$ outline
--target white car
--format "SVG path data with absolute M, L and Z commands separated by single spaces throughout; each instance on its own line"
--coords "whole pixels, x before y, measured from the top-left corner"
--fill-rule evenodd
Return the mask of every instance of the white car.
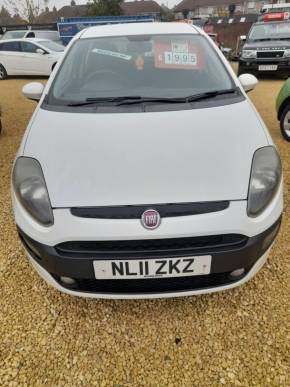
M 40 101 L 25 134 L 14 165 L 12 194 L 16 222 L 19 234 L 32 265 L 50 285 L 72 295 L 100 298 L 139 298 L 172 297 L 205 293 L 228 289 L 243 284 L 256 274 L 265 262 L 279 229 L 281 220 L 283 183 L 280 157 L 264 124 L 245 92 L 253 89 L 257 82 L 255 77 L 245 74 L 238 79 L 220 51 L 206 34 L 197 28 L 179 23 L 144 23 L 93 27 L 81 32 L 74 39 L 46 85 L 34 83 L 25 86 L 22 93 L 29 98 Z
M 37 39 L 12 39 L 10 40 L 0 41 L 0 80 L 6 79 L 9 75 L 22 75 L 49 76 L 57 62 L 63 54 L 65 47 L 49 40 Z
M 46 39 L 57 42 L 60 42 L 60 36 L 58 31 L 46 30 L 11 30 L 13 31 L 8 31 L 4 33 L 1 39 L 4 40 L 12 39 L 29 38 L 33 38 Z

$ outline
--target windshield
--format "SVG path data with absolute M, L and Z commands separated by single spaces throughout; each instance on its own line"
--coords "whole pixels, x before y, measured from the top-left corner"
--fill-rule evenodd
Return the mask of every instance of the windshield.
M 87 39 L 80 39 L 76 41 L 67 55 L 61 68 L 58 73 L 48 96 L 48 103 L 55 105 L 64 105 L 69 102 L 80 101 L 85 101 L 91 98 L 109 98 L 138 96 L 144 98 L 179 98 L 211 91 L 230 89 L 234 86 L 230 77 L 218 56 L 205 37 L 193 34 L 183 35 L 156 35 L 111 37 Z
M 290 22 L 286 22 L 264 23 L 259 25 L 253 26 L 253 27 L 250 32 L 248 40 L 257 40 L 278 39 L 276 40 L 283 39 L 290 39 Z
M 60 39 L 59 33 L 56 31 L 44 31 L 38 30 L 40 31 L 35 31 L 36 37 L 42 39 L 47 39 L 55 41 Z
M 60 52 L 64 51 L 65 47 L 59 44 L 52 41 L 39 41 L 38 43 L 42 45 L 44 47 L 52 51 L 59 52 Z
M 28 31 L 9 31 L 4 34 L 2 39 L 16 39 L 23 38 Z

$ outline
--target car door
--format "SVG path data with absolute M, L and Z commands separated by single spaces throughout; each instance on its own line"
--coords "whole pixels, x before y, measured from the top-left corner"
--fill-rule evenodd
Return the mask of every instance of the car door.
M 5 68 L 8 75 L 19 75 L 23 74 L 21 71 L 21 64 L 22 54 L 21 50 L 20 43 L 21 42 L 17 41 L 12 40 L 14 41 L 9 41 L 1 42 L 0 47 L 0 62 L 4 67 Z
M 36 44 L 29 41 L 21 41 L 22 55 L 22 61 L 23 67 L 25 74 L 34 75 L 49 75 L 48 69 L 48 65 L 47 52 Z M 42 49 L 43 53 L 36 52 L 38 49 Z

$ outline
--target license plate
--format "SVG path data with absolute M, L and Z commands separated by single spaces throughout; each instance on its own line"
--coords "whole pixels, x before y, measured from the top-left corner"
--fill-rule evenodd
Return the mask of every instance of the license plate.
M 260 70 L 258 71 L 276 71 L 278 67 L 278 65 L 259 65 L 258 69 Z
M 95 278 L 100 280 L 111 279 L 144 279 L 157 278 L 180 277 L 207 275 L 210 273 L 212 256 L 195 256 L 193 257 L 173 258 L 161 259 L 123 260 L 112 260 L 94 261 Z

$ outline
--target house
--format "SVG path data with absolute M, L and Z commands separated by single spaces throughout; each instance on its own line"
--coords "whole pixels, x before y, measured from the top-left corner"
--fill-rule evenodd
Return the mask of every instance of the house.
M 229 7 L 234 5 L 233 12 L 235 14 L 248 14 L 252 13 L 256 14 L 259 13 L 265 1 L 255 0 L 251 1 L 235 0 L 182 0 L 174 9 L 175 19 L 191 18 L 195 17 L 224 16 L 228 16 L 230 12 L 229 11 Z
M 131 1 L 125 2 L 121 4 L 122 14 L 125 16 L 152 16 L 158 19 L 162 18 L 162 16 L 166 16 L 168 10 L 165 6 L 160 6 L 156 1 L 146 0 L 142 0 L 138 1 Z M 53 11 L 46 10 L 38 17 L 38 22 L 54 22 L 61 18 L 85 17 L 90 15 L 90 3 L 82 5 L 73 4 L 61 7 L 58 11 L 54 8 Z
M 58 18 L 64 17 L 62 18 L 83 17 L 84 17 L 88 16 L 89 12 L 89 5 L 87 4 L 83 4 L 85 5 L 74 5 L 64 6 L 57 11 Z
M 141 0 L 137 1 L 130 1 L 122 3 L 121 6 L 124 15 L 127 16 L 152 16 L 160 19 L 163 13 L 163 8 L 156 1 L 146 0 Z

